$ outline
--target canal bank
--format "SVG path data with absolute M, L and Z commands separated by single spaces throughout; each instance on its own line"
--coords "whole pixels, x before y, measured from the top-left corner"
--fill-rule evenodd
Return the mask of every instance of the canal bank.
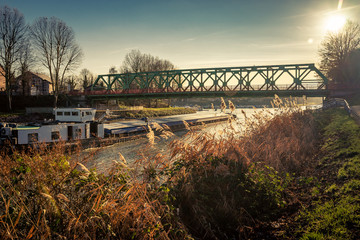
M 238 138 L 230 138 L 225 141 L 217 141 L 213 138 L 190 144 L 183 142 L 178 151 L 183 156 L 171 166 L 159 161 L 160 156 L 149 156 L 148 165 L 144 165 L 143 178 L 128 178 L 132 171 L 127 172 L 122 164 L 113 175 L 97 174 L 98 170 L 76 169 L 66 161 L 67 157 L 61 152 L 50 151 L 32 158 L 19 153 L 12 162 L 6 155 L 0 156 L 3 169 L 1 181 L 5 193 L 3 203 L 10 203 L 16 215 L 3 214 L 2 224 L 6 224 L 19 215 L 21 208 L 29 209 L 29 213 L 19 217 L 19 224 L 15 230 L 18 235 L 26 229 L 24 236 L 31 230 L 32 225 L 25 225 L 32 217 L 44 212 L 43 219 L 47 221 L 50 231 L 56 233 L 66 233 L 67 226 L 73 226 L 72 218 L 88 224 L 86 229 L 96 230 L 95 238 L 103 238 L 109 234 L 115 234 L 127 239 L 135 235 L 132 227 L 125 227 L 129 231 L 124 234 L 123 222 L 129 225 L 142 224 L 136 234 L 147 234 L 143 239 L 151 235 L 143 229 L 154 229 L 160 234 L 172 232 L 165 226 L 169 226 L 185 235 L 172 234 L 171 239 L 184 239 L 188 236 L 205 240 L 204 229 L 218 238 L 229 239 L 245 238 L 250 239 L 355 239 L 358 234 L 359 204 L 358 171 L 358 126 L 354 126 L 346 113 L 341 115 L 328 112 L 321 116 L 308 112 L 298 112 L 290 115 L 285 112 L 283 116 L 275 117 L 266 123 L 256 125 L 253 129 L 253 134 Z M 285 165 L 290 161 L 294 161 L 304 168 L 304 173 L 295 168 L 296 175 L 277 165 L 280 158 Z M 150 146 L 138 146 L 128 150 L 140 155 L 145 155 Z M 311 132 L 320 137 L 323 141 L 312 141 Z M 309 153 L 309 161 L 303 164 L 303 153 Z M 314 148 L 315 152 L 308 151 L 308 144 L 315 143 Z M 318 154 L 318 149 L 326 149 L 323 156 Z M 305 210 L 300 221 L 296 214 Z M 120 156 L 119 155 L 107 161 L 119 160 Z M 315 123 L 320 123 L 314 129 L 310 126 Z M 58 218 L 63 224 L 55 225 Z M 90 222 L 91 217 L 100 221 Z M 269 164 L 269 159 L 273 159 L 273 165 Z M 72 157 L 70 163 L 77 160 Z M 110 146 L 104 150 L 109 152 Z M 164 184 L 168 173 L 168 181 Z M 52 216 L 59 216 L 56 220 Z

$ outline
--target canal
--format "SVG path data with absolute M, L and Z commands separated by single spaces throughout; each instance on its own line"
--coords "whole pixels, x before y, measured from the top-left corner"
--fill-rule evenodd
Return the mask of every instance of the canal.
M 145 158 L 152 158 L 159 154 L 169 156 L 170 151 L 169 146 L 170 143 L 175 140 L 181 140 L 188 143 L 191 143 L 191 138 L 188 133 L 188 130 L 184 129 L 179 131 L 174 132 L 172 136 L 164 137 L 159 136 L 155 137 L 154 145 L 149 145 L 149 139 L 143 138 L 125 142 L 120 142 L 112 145 L 99 148 L 92 148 L 84 150 L 80 157 L 88 168 L 96 168 L 97 173 L 106 173 L 111 169 L 115 162 L 121 161 L 125 158 L 127 166 L 132 167 L 135 162 Z M 205 125 L 201 127 L 194 127 L 193 130 L 199 133 L 207 133 L 219 135 L 223 134 L 223 130 L 228 127 L 228 121 Z M 239 129 L 246 118 L 243 113 L 248 117 L 259 111 L 264 111 L 263 109 L 245 108 L 240 109 L 236 109 L 234 113 L 236 116 L 234 127 L 235 126 Z M 218 109 L 217 111 L 211 110 L 204 110 L 196 112 L 196 115 L 199 119 L 211 116 L 218 116 L 223 115 Z M 170 118 L 176 118 L 180 120 L 190 118 L 186 115 L 177 115 Z M 153 121 L 164 118 L 158 118 L 149 120 Z

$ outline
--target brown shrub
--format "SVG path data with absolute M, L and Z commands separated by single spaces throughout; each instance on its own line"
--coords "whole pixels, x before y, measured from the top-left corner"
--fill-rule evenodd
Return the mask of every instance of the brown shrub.
M 176 236 L 180 239 L 186 236 L 180 224 L 174 224 L 168 208 L 149 193 L 147 184 L 136 181 L 130 181 L 129 174 L 122 164 L 115 166 L 108 176 L 99 175 L 93 170 L 88 170 L 77 158 L 78 154 L 65 152 L 65 144 L 61 143 L 50 149 L 43 146 L 25 151 L 0 156 L 0 164 L 2 168 L 0 172 L 0 239 L 7 239 L 107 239 L 170 239 Z

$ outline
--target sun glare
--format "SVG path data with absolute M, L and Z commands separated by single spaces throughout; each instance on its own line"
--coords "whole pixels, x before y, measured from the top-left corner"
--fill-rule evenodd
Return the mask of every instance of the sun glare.
M 346 19 L 345 16 L 341 15 L 331 15 L 327 20 L 325 26 L 325 30 L 327 31 L 336 32 L 340 30 L 344 25 L 346 23 Z

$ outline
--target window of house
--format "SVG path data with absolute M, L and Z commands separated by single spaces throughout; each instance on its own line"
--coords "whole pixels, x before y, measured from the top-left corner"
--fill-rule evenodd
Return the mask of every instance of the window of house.
M 57 112 L 57 116 L 63 116 L 63 112 Z
M 64 112 L 65 117 L 66 116 L 70 116 L 70 112 Z
M 32 133 L 28 134 L 28 143 L 33 143 L 38 141 L 38 133 Z
M 51 140 L 58 140 L 60 137 L 60 132 L 58 131 L 54 131 L 52 132 L 51 133 Z
M 78 116 L 78 112 L 72 112 L 72 116 Z

